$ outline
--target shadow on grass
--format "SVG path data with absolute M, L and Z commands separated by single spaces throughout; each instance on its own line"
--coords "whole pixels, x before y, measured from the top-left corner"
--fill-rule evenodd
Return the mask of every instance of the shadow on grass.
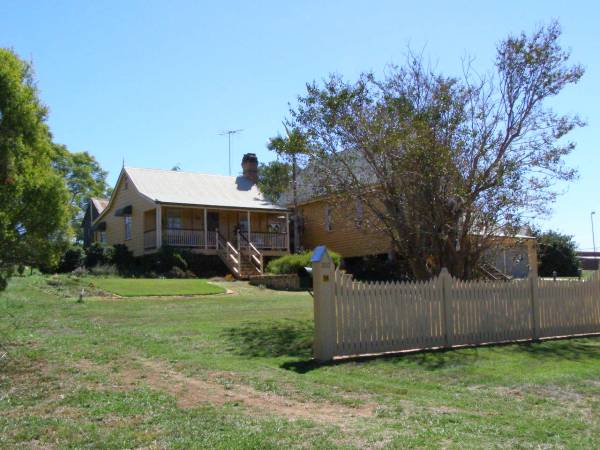
M 441 370 L 467 366 L 476 363 L 479 358 L 478 348 L 465 348 L 463 349 L 438 349 L 426 350 L 418 352 L 405 354 L 401 356 L 397 355 L 393 357 L 385 358 L 391 362 L 417 366 L 430 371 Z
M 520 343 L 513 345 L 512 350 L 519 352 L 524 352 L 533 357 L 537 358 L 567 360 L 573 361 L 590 360 L 596 360 L 600 359 L 600 336 L 586 338 L 567 338 L 556 340 L 529 342 Z
M 276 321 L 246 322 L 239 327 L 226 329 L 224 335 L 232 344 L 231 350 L 238 354 L 253 357 L 275 357 L 286 356 L 311 358 L 312 354 L 312 346 L 314 329 L 312 321 L 306 321 L 286 319 Z
M 325 363 L 319 363 L 312 359 L 312 347 L 314 327 L 312 321 L 286 319 L 245 323 L 238 327 L 225 330 L 224 334 L 231 342 L 231 350 L 240 355 L 252 357 L 277 357 L 286 356 L 299 358 L 295 361 L 287 361 L 281 364 L 281 368 L 303 374 L 322 367 L 352 363 L 357 364 L 366 364 L 374 360 L 432 371 L 451 370 L 476 365 L 480 357 L 489 358 L 494 356 L 485 352 L 525 352 L 534 358 L 578 361 L 583 360 L 600 360 L 600 337 L 582 338 L 574 338 L 537 342 L 504 343 L 472 347 L 445 349 L 433 349 L 392 354 L 362 356 L 340 359 Z
M 367 364 L 374 360 L 384 361 L 391 364 L 418 367 L 430 371 L 450 370 L 464 368 L 476 364 L 480 357 L 493 359 L 496 352 L 510 353 L 515 352 L 523 352 L 535 358 L 557 361 L 569 361 L 600 360 L 600 336 L 585 338 L 568 338 L 555 340 L 513 343 L 501 343 L 489 345 L 446 349 L 431 349 L 391 354 L 361 356 L 335 360 L 327 363 L 319 363 L 311 359 L 286 362 L 280 366 L 281 368 L 303 374 L 322 367 L 352 363 L 357 364 Z
M 351 363 L 360 365 L 369 363 L 375 360 L 382 361 L 392 364 L 412 365 L 431 371 L 462 367 L 473 364 L 478 360 L 478 348 L 471 349 L 431 349 L 408 353 L 406 352 L 391 354 L 381 354 L 351 357 L 345 358 L 323 363 L 319 363 L 312 359 L 286 362 L 281 365 L 281 368 L 303 374 L 322 367 L 331 366 L 342 365 Z

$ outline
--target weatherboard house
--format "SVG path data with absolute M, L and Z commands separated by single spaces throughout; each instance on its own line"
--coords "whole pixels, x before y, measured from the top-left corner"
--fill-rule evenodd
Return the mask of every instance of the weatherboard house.
M 392 242 L 388 235 L 382 231 L 382 227 L 376 226 L 378 220 L 360 200 L 348 201 L 341 204 L 330 196 L 319 192 L 315 177 L 319 176 L 317 166 L 310 166 L 298 176 L 297 196 L 300 242 L 304 248 L 311 249 L 322 244 L 341 255 L 348 271 L 354 274 L 371 265 L 378 260 L 382 262 L 395 259 Z M 491 237 L 491 246 L 483 255 L 478 269 L 484 277 L 494 280 L 508 280 L 514 278 L 525 278 L 531 273 L 537 273 L 537 250 L 536 239 L 525 230 L 518 234 L 504 234 L 500 232 Z M 291 192 L 286 192 L 280 200 L 291 208 L 293 204 Z M 360 160 L 352 164 L 360 164 Z
M 246 153 L 242 160 L 243 173 L 239 176 L 228 176 L 181 171 L 123 167 L 118 178 L 113 194 L 103 210 L 93 221 L 94 240 L 110 245 L 123 244 L 136 256 L 154 253 L 164 246 L 187 248 L 194 252 L 210 255 L 219 255 L 235 276 L 242 277 L 263 272 L 263 256 L 277 256 L 289 253 L 289 216 L 287 208 L 277 205 L 266 200 L 256 185 L 257 179 L 258 160 L 254 153 Z

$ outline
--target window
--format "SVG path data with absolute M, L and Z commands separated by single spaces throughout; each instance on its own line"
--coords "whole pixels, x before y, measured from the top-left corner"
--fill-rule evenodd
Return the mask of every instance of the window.
M 99 242 L 102 244 L 105 244 L 106 242 L 106 232 L 101 230 L 99 238 Z
M 124 190 L 128 190 L 128 179 L 126 176 L 124 179 Z
M 355 203 L 355 225 L 357 228 L 361 228 L 363 224 L 364 216 L 364 206 L 361 200 L 357 199 Z
M 182 228 L 182 224 L 181 211 L 179 210 L 168 210 L 167 213 L 167 229 L 180 229 Z
M 327 231 L 331 231 L 333 230 L 332 217 L 332 208 L 330 207 L 326 207 L 325 210 L 325 230 Z
M 132 237 L 132 217 L 130 216 L 124 216 L 125 234 L 125 240 L 130 240 Z

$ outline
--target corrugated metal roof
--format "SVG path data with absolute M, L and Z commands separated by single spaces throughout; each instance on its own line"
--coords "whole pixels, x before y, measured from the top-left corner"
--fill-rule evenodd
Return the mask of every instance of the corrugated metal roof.
M 226 176 L 182 171 L 136 168 L 126 167 L 125 171 L 131 181 L 140 193 L 154 201 L 165 203 L 250 209 L 285 210 L 286 208 L 266 201 L 255 184 L 245 177 Z

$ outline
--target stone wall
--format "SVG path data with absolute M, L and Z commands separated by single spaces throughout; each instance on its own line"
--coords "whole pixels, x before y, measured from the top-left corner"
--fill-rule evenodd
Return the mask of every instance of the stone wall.
M 250 276 L 249 281 L 250 285 L 258 286 L 262 285 L 268 288 L 278 290 L 300 290 L 300 277 L 296 274 L 284 274 L 280 275 L 271 274 L 267 275 Z

